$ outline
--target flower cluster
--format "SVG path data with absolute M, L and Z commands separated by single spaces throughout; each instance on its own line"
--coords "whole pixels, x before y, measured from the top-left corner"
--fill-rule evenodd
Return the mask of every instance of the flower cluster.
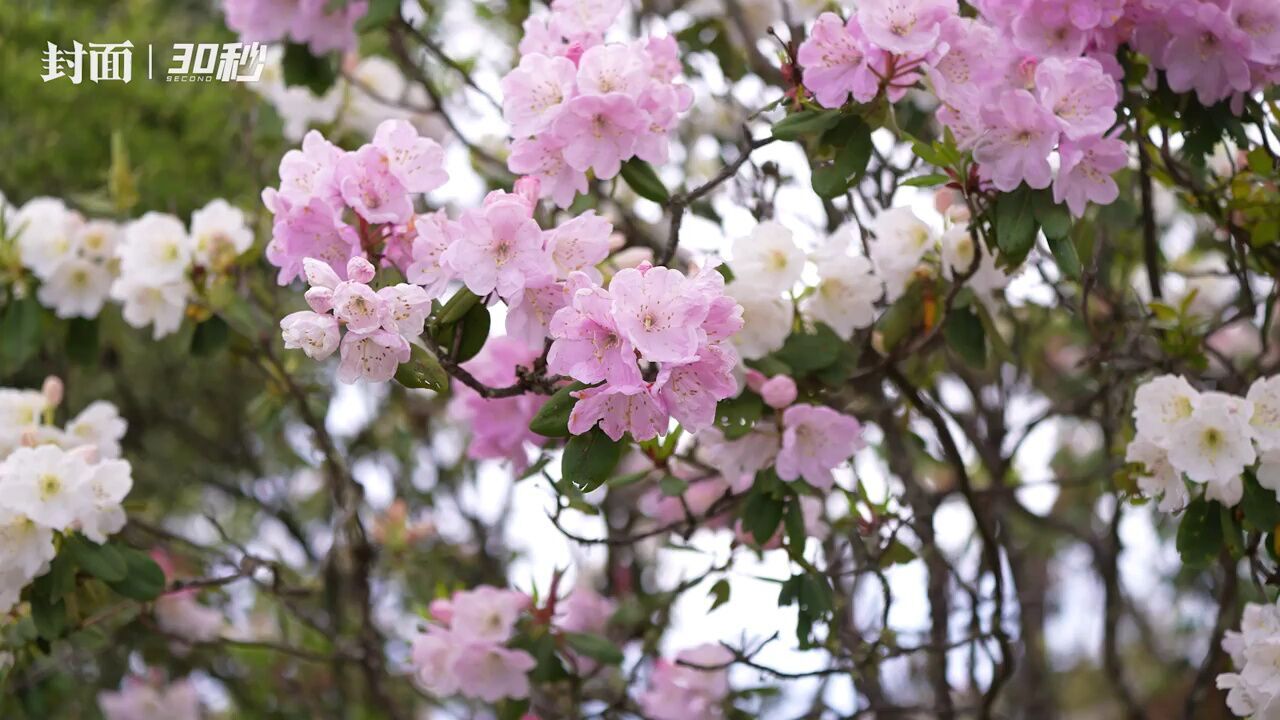
M 168 720 L 199 720 L 202 716 L 199 697 L 193 684 L 187 678 L 165 684 L 158 677 L 128 676 L 123 681 L 118 691 L 105 691 L 98 694 L 98 704 L 106 720 L 152 720 L 159 717 Z
M 455 382 L 449 408 L 450 417 L 471 429 L 471 439 L 467 449 L 468 458 L 477 459 L 501 459 L 510 461 L 517 471 L 523 470 L 528 464 L 527 446 L 543 444 L 547 439 L 529 430 L 529 423 L 546 401 L 546 397 L 531 393 L 499 398 L 486 398 L 465 384 Z M 488 387 L 505 387 L 518 381 L 518 367 L 532 367 L 540 352 L 509 336 L 491 338 L 477 356 L 461 366 Z
M 577 193 L 586 192 L 588 170 L 601 180 L 617 176 L 622 163 L 635 156 L 652 163 L 665 163 L 668 156 L 668 137 L 679 117 L 692 104 L 692 90 L 677 81 L 681 69 L 674 37 L 657 37 L 627 42 L 604 42 L 604 36 L 624 5 L 621 1 L 587 2 L 580 0 L 554 0 L 549 18 L 529 18 L 519 49 L 522 55 L 519 65 L 503 78 L 503 110 L 514 140 L 508 162 L 511 171 L 540 178 L 542 195 L 567 208 Z
M 415 235 L 412 195 L 430 192 L 443 184 L 449 177 L 443 168 L 443 151 L 437 142 L 420 136 L 414 126 L 404 120 L 394 119 L 380 123 L 371 142 L 353 151 L 343 151 L 315 131 L 306 133 L 301 148 L 288 151 L 279 165 L 280 187 L 263 190 L 263 202 L 274 217 L 272 237 L 265 257 L 279 269 L 278 282 L 283 285 L 303 274 L 303 261 L 308 257 L 325 262 L 344 280 L 348 261 L 357 257 L 370 260 L 370 253 L 407 268 L 409 249 Z M 349 216 L 357 225 L 348 224 Z
M 9 218 L 8 226 L 15 234 L 21 263 L 41 282 L 36 298 L 61 318 L 94 318 L 100 313 L 108 298 L 121 302 L 125 320 L 134 327 L 152 325 L 155 339 L 174 332 L 181 324 L 197 270 L 206 283 L 230 268 L 235 259 L 253 244 L 253 236 L 241 211 L 219 198 L 192 214 L 190 234 L 177 216 L 152 212 L 122 226 L 104 219 L 86 219 L 56 198 L 34 198 Z
M 688 718 L 715 720 L 726 717 L 725 702 L 730 690 L 727 667 L 734 661 L 734 654 L 722 645 L 704 644 L 683 650 L 677 654 L 674 661 L 662 658 L 657 661 L 650 677 L 649 687 L 639 698 L 639 704 L 645 715 L 656 720 L 684 720 Z
M 431 604 L 432 623 L 413 641 L 412 660 L 416 680 L 427 691 L 442 697 L 458 694 L 492 703 L 505 698 L 523 698 L 528 696 L 530 687 L 528 673 L 536 664 L 532 654 L 508 647 L 522 614 L 531 606 L 529 596 L 484 585 L 473 590 L 456 592 L 450 600 L 437 600 Z
M 299 349 L 315 360 L 325 359 L 340 349 L 341 360 L 337 375 L 340 381 L 350 384 L 362 379 L 371 382 L 385 382 L 393 377 L 399 365 L 409 360 L 411 349 L 409 340 L 420 336 L 431 309 L 431 298 L 421 286 L 403 283 L 375 290 L 367 284 L 374 279 L 377 270 L 366 259 L 356 256 L 347 261 L 344 280 L 326 263 L 310 258 L 304 260 L 304 273 L 310 286 L 304 297 L 312 310 L 295 312 L 283 318 L 280 324 L 286 348 Z
M 695 432 L 713 425 L 717 401 L 733 395 L 738 390 L 732 374 L 739 357 L 727 340 L 742 327 L 741 307 L 724 293 L 723 275 L 709 266 L 690 278 L 676 270 L 646 264 L 621 270 L 612 277 L 607 289 L 584 272 L 571 273 L 566 287 L 571 300 L 551 318 L 550 331 L 553 341 L 547 358 L 548 370 L 593 386 L 573 393 L 578 400 L 569 417 L 569 432 L 582 435 L 598 423 L 609 437 L 618 441 L 626 432 L 640 442 L 666 433 L 672 417 L 688 430 Z
M 345 0 L 335 3 L 330 0 L 222 0 L 222 7 L 228 27 L 239 34 L 241 41 L 271 43 L 285 40 L 306 45 L 317 55 L 337 50 L 353 50 L 356 45 L 355 23 L 367 13 L 368 0 Z
M 113 405 L 96 401 L 60 429 L 53 424 L 54 413 L 62 398 L 62 382 L 50 377 L 41 391 L 0 388 L 0 612 L 6 612 L 16 604 L 24 587 L 47 570 L 56 553 L 53 534 L 77 532 L 100 544 L 124 526 L 126 517 L 121 504 L 132 486 L 130 463 L 119 458 L 119 443 L 127 427 Z
M 1280 605 L 1249 603 L 1244 608 L 1240 631 L 1226 631 L 1221 646 L 1230 656 L 1238 672 L 1219 674 L 1216 679 L 1217 688 L 1227 691 L 1227 704 L 1234 715 L 1241 717 L 1273 718 L 1280 716 L 1280 655 Z
M 1145 495 L 1162 498 L 1158 508 L 1169 513 L 1186 505 L 1190 495 L 1182 477 L 1205 487 L 1205 497 L 1231 507 L 1239 503 L 1243 493 L 1242 473 L 1260 460 L 1256 475 L 1260 484 L 1280 494 L 1280 375 L 1255 381 L 1244 398 L 1216 391 L 1198 391 L 1181 376 L 1163 375 L 1145 383 L 1136 391 L 1133 412 L 1137 434 L 1127 447 L 1126 460 L 1143 467 L 1137 483 Z

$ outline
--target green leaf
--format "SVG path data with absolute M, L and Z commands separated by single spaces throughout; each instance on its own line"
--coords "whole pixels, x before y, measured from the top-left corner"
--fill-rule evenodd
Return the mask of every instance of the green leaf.
M 417 345 L 411 345 L 411 356 L 408 362 L 400 365 L 395 374 L 395 378 L 402 386 L 419 389 L 428 389 L 440 393 L 447 392 L 449 385 L 449 376 L 439 362 L 437 358 L 425 349 Z
M 192 335 L 190 349 L 192 355 L 199 357 L 209 357 L 226 346 L 230 335 L 230 329 L 226 322 L 219 317 L 215 315 L 196 326 Z
M 314 56 L 305 44 L 287 43 L 282 62 L 283 76 L 286 86 L 304 86 L 317 96 L 323 96 L 337 79 L 337 73 L 333 62 L 328 58 Z
M 31 615 L 33 623 L 39 636 L 46 640 L 53 640 L 62 636 L 67 624 L 66 606 L 63 601 L 51 602 L 42 600 L 31 602 Z
M 607 485 L 614 488 L 630 486 L 647 478 L 653 470 L 642 470 L 623 475 L 612 477 L 607 481 Z
M 1056 238 L 1052 237 L 1048 238 L 1048 245 L 1059 269 L 1065 277 L 1074 280 L 1079 280 L 1082 273 L 1082 267 L 1075 245 L 1070 236 Z
M 461 363 L 470 360 L 480 352 L 488 338 L 491 320 L 489 309 L 482 304 L 477 303 L 470 306 L 457 322 L 439 328 L 436 335 L 436 340 L 448 353 L 452 354 L 455 362 Z M 455 340 L 457 333 L 461 333 L 461 338 Z M 448 311 L 447 304 L 444 311 Z
M 1254 473 L 1247 470 L 1244 475 L 1244 487 L 1243 500 L 1240 505 L 1244 512 L 1245 520 L 1257 530 L 1264 532 L 1272 532 L 1280 523 L 1280 503 L 1277 499 L 1275 492 L 1262 487 L 1258 482 Z
M 987 355 L 985 330 L 980 318 L 968 307 L 953 307 L 944 321 L 943 332 L 948 346 L 967 364 L 976 368 L 986 367 Z
M 597 488 L 606 481 L 622 456 L 623 445 L 621 441 L 614 442 L 598 427 L 593 427 L 589 432 L 572 437 L 566 445 L 562 459 L 561 470 L 563 478 L 577 485 L 583 492 L 588 492 Z
M 1225 546 L 1233 558 L 1238 559 L 1245 555 L 1242 527 L 1234 519 L 1234 510 L 1218 502 L 1218 507 Z
M 1199 496 L 1189 504 L 1183 516 L 1177 533 L 1176 547 L 1184 563 L 1192 567 L 1205 566 L 1216 557 L 1221 549 L 1224 541 L 1218 502 L 1210 502 Z
M 792 496 L 787 503 L 783 521 L 787 539 L 789 554 L 793 557 L 802 557 L 807 539 L 807 535 L 804 522 L 803 509 L 799 496 Z
M 790 114 L 781 120 L 772 127 L 772 134 L 774 138 L 786 141 L 798 140 L 807 136 L 817 135 L 836 125 L 840 120 L 840 113 L 838 109 L 828 109 L 826 110 L 803 110 Z
M 659 488 L 663 495 L 670 497 L 674 497 L 682 495 L 689 487 L 688 482 L 673 475 L 667 474 L 659 482 Z
M 707 612 L 712 612 L 729 601 L 731 593 L 730 583 L 726 579 L 721 578 L 711 588 L 708 594 L 713 600 L 712 605 Z
M 73 590 L 75 586 L 76 564 L 70 553 L 64 552 L 58 554 L 50 564 L 49 571 L 35 579 L 31 586 L 35 598 L 39 598 L 51 603 L 61 600 L 65 595 Z
M 531 420 L 529 427 L 531 431 L 546 437 L 566 437 L 570 435 L 567 425 L 573 408 L 578 400 L 571 394 L 588 387 L 585 383 L 575 382 L 560 389 L 548 399 Z
M 883 346 L 886 350 L 892 349 L 910 335 L 922 322 L 923 301 L 918 283 L 913 283 L 902 296 L 885 311 L 877 322 L 876 327 L 881 334 Z
M 621 165 L 621 175 L 634 192 L 642 197 L 659 204 L 665 204 L 671 196 L 655 170 L 650 164 L 638 158 L 633 158 Z
M 503 700 L 496 705 L 497 720 L 521 720 L 526 717 L 530 706 L 530 702 L 527 698 L 518 700 L 508 698 Z
M 949 175 L 938 173 L 923 175 L 910 178 L 903 181 L 900 185 L 911 187 L 932 187 L 952 181 Z
M 1019 266 L 1027 256 L 1034 245 L 1037 229 L 1030 189 L 1024 183 L 1011 193 L 1005 193 L 998 196 L 995 209 L 997 243 L 1006 266 Z
M 770 540 L 777 530 L 782 520 L 784 511 L 784 505 L 783 501 L 765 492 L 752 491 L 743 506 L 741 518 L 743 530 L 747 532 L 755 539 L 758 544 L 763 545 Z
M 0 319 L 0 372 L 15 372 L 34 356 L 40 347 L 42 314 L 40 305 L 35 297 L 30 296 L 8 303 Z
M 117 550 L 124 558 L 127 570 L 125 578 L 119 581 L 108 583 L 113 590 L 122 596 L 142 602 L 153 600 L 165 590 L 165 574 L 158 564 L 143 552 L 126 546 L 117 546 Z
M 463 318 L 481 298 L 464 286 L 456 291 L 450 299 L 439 311 L 433 321 L 435 325 L 443 326 L 455 323 Z
M 576 652 L 605 664 L 618 665 L 623 661 L 624 657 L 620 649 L 611 641 L 601 636 L 595 634 L 574 632 L 565 632 L 563 636 L 571 648 Z
M 894 565 L 909 563 L 917 557 L 916 553 L 904 544 L 897 540 L 893 540 L 883 552 L 879 559 L 879 567 L 883 569 Z
M 829 326 L 818 322 L 813 333 L 800 332 L 794 333 L 787 338 L 782 348 L 773 355 L 786 364 L 796 376 L 804 376 L 832 365 L 837 359 L 843 342 Z
M 763 414 L 763 402 L 760 396 L 748 390 L 744 390 L 742 394 L 737 397 L 720 401 L 717 406 L 717 412 L 715 425 L 722 431 L 726 439 L 732 440 L 741 438 L 748 434 Z
M 864 174 L 872 152 L 871 129 L 859 116 L 849 116 L 823 135 L 822 143 L 836 148 L 835 158 L 831 162 L 814 168 L 811 180 L 812 187 L 819 196 L 830 199 L 843 195 L 852 183 L 856 183 Z
M 360 33 L 386 24 L 390 21 L 399 17 L 400 12 L 401 0 L 370 0 L 366 14 L 356 22 L 355 29 Z
M 1054 203 L 1051 191 L 1046 189 L 1037 191 L 1033 194 L 1033 210 L 1035 219 L 1048 239 L 1060 239 L 1065 238 L 1069 235 L 1071 228 L 1071 218 L 1068 208 L 1064 205 Z
M 66 352 L 69 359 L 74 363 L 80 365 L 93 365 L 98 361 L 99 353 L 99 323 L 97 319 L 73 318 L 67 322 Z
M 64 551 L 69 553 L 79 567 L 95 577 L 107 583 L 119 582 L 125 578 L 128 570 L 124 556 L 113 546 L 109 544 L 98 545 L 79 535 L 70 535 L 65 538 Z

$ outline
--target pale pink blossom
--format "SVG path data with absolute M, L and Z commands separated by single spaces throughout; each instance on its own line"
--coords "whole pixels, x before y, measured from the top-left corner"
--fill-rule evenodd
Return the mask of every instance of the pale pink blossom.
M 870 46 L 856 18 L 850 18 L 846 23 L 833 13 L 823 13 L 817 20 L 809 37 L 800 46 L 797 59 L 803 70 L 803 79 L 805 86 L 823 107 L 834 108 L 842 106 L 851 95 L 856 102 L 870 102 L 879 92 L 880 80 L 872 66 L 872 55 L 877 51 Z
M 527 673 L 537 665 L 532 655 L 522 650 L 512 650 L 495 644 L 485 643 L 471 643 L 461 647 L 453 661 L 452 668 L 461 694 L 490 703 L 496 702 L 504 698 L 523 698 L 528 696 L 530 687 Z
M 889 52 L 897 54 L 923 54 L 933 49 L 939 37 L 941 22 L 958 14 L 957 0 L 860 0 L 857 4 L 857 19 L 870 42 Z
M 791 481 L 803 478 L 810 485 L 822 490 L 830 489 L 834 482 L 832 470 L 847 460 L 864 445 L 861 424 L 854 418 L 824 406 L 800 404 L 789 407 L 782 415 L 783 432 L 782 445 L 776 460 L 776 472 L 781 479 Z
M 564 160 L 572 168 L 583 173 L 591 168 L 599 179 L 608 179 L 618 175 L 622 161 L 632 156 L 638 135 L 647 125 L 645 114 L 641 112 L 633 98 L 619 91 L 601 95 L 580 95 L 567 102 L 553 124 L 554 134 L 565 143 L 562 151 Z
M 688 720 L 693 717 L 702 720 L 719 720 L 725 717 L 724 702 L 729 693 L 728 666 L 734 659 L 733 653 L 721 645 L 705 644 L 681 651 L 674 662 L 666 659 L 656 661 L 650 680 L 649 687 L 639 698 L 640 705 L 645 714 L 654 720 Z M 678 662 L 688 663 L 699 667 L 689 667 Z
M 443 150 L 437 142 L 429 138 L 421 137 L 412 124 L 402 119 L 388 119 L 378 125 L 373 138 L 372 145 L 381 149 L 386 157 L 390 172 L 409 193 L 427 193 L 443 185 L 449 178 L 443 166 L 444 160 Z
M 325 360 L 337 350 L 341 337 L 338 320 L 331 315 L 307 311 L 300 311 L 288 315 L 281 320 L 280 325 L 286 349 L 302 349 L 307 356 L 315 360 Z
M 565 160 L 563 153 L 567 142 L 551 133 L 543 133 L 535 137 L 519 139 L 514 142 L 508 160 L 508 168 L 515 173 L 533 175 L 541 181 L 541 193 L 543 197 L 549 197 L 558 207 L 565 208 L 569 207 L 578 193 L 586 193 L 588 189 L 586 174 L 570 166 Z
M 1069 59 L 1047 58 L 1037 66 L 1035 78 L 1038 97 L 1044 107 L 1055 115 L 1066 138 L 1076 140 L 1101 135 L 1109 130 L 1116 120 L 1115 106 L 1119 98 L 1116 83 L 1095 60 L 1084 58 Z
M 527 287 L 538 287 L 553 281 L 554 271 L 550 256 L 544 246 L 542 230 L 530 216 L 524 203 L 511 197 L 493 202 L 480 209 L 464 212 L 458 223 L 458 238 L 441 254 L 441 259 L 466 285 L 475 294 L 483 296 L 495 291 L 509 303 L 515 301 Z
M 1054 202 L 1065 202 L 1074 216 L 1082 217 L 1089 201 L 1105 206 L 1116 200 L 1119 194 L 1118 187 L 1112 175 L 1127 165 L 1128 159 L 1125 143 L 1119 139 L 1099 137 L 1076 142 L 1064 140 L 1059 147 L 1060 163 L 1053 189 Z
M 665 405 L 650 388 L 642 385 L 606 386 L 585 389 L 574 393 L 578 400 L 570 414 L 568 428 L 571 433 L 577 435 L 587 432 L 598 422 L 602 431 L 614 441 L 620 440 L 624 434 L 630 433 L 633 439 L 640 441 L 648 440 L 666 432 L 669 418 Z
M 337 375 L 339 381 L 350 384 L 362 379 L 373 383 L 390 381 L 394 376 L 399 364 L 408 362 L 411 352 L 409 344 L 400 334 L 379 328 L 369 332 L 347 332 L 340 345 L 341 360 Z
M 609 287 L 613 314 L 617 327 L 645 359 L 656 362 L 688 362 L 695 356 L 699 342 L 699 325 L 706 319 L 709 305 L 705 296 L 679 272 L 662 267 L 644 269 L 624 269 L 614 276 Z
M 511 126 L 511 134 L 517 138 L 536 134 L 546 129 L 567 99 L 574 93 L 577 70 L 572 62 L 563 57 L 550 57 L 540 54 L 529 54 L 521 58 L 519 65 L 502 79 L 504 117 Z
M 988 129 L 975 146 L 974 157 L 980 164 L 980 172 L 983 177 L 991 180 L 998 189 L 1005 192 L 1014 191 L 1024 180 L 1030 187 L 1039 189 L 1048 187 L 1052 180 L 1052 171 L 1048 158 L 1059 138 L 1058 120 L 1051 112 L 1042 106 L 1029 91 L 1020 90 L 1005 90 L 997 102 L 983 108 L 980 114 Z
M 337 173 L 342 199 L 365 220 L 374 224 L 407 222 L 411 216 L 413 209 L 405 187 L 391 170 L 389 158 L 382 148 L 375 145 L 366 145 L 353 152 L 345 154 L 338 162 Z

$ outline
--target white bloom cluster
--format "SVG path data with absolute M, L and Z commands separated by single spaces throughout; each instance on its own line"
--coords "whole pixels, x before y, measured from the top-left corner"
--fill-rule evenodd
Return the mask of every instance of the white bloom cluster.
M 253 243 L 253 235 L 241 211 L 220 198 L 192 214 L 190 235 L 178 217 L 152 212 L 123 226 L 105 219 L 87 219 L 54 197 L 33 198 L 20 209 L 6 215 L 5 232 L 15 237 L 20 260 L 40 281 L 37 299 L 61 318 L 96 318 L 109 297 L 123 304 L 124 319 L 134 327 L 152 326 L 155 339 L 178 329 L 192 288 L 188 271 L 197 264 L 213 275 L 224 270 Z
M 88 318 L 96 317 L 105 303 L 114 274 L 113 256 L 120 228 L 114 223 L 106 220 L 87 220 L 79 213 L 66 207 L 60 199 L 39 197 L 29 201 L 20 209 L 7 218 L 6 233 L 16 236 L 21 262 L 42 282 L 37 295 L 41 303 L 50 308 L 61 318 L 81 317 Z
M 121 503 L 132 487 L 131 466 L 118 455 L 126 424 L 112 404 L 101 401 L 93 403 L 61 429 L 51 424 L 54 410 L 61 400 L 61 382 L 50 378 L 43 392 L 0 388 L 0 612 L 7 612 L 19 599 L 23 587 L 47 571 L 55 554 L 54 533 L 75 531 L 100 544 L 124 525 L 126 518 Z
M 847 226 L 836 231 L 808 259 L 816 267 L 818 282 L 802 293 L 799 308 L 806 320 L 828 324 L 841 338 L 848 340 L 855 330 L 872 326 L 876 317 L 876 303 L 883 298 L 889 304 L 900 298 L 918 272 L 936 275 L 936 265 L 948 280 L 966 275 L 978 251 L 972 236 L 959 213 L 949 214 L 950 227 L 940 236 L 906 207 L 883 211 L 870 226 L 871 236 L 864 256 L 856 227 Z M 733 339 L 744 359 L 757 359 L 781 348 L 793 328 L 795 308 L 792 294 L 804 270 L 806 258 L 788 229 L 773 220 L 760 223 L 749 236 L 735 240 L 730 266 L 735 278 L 725 289 L 744 309 L 745 327 Z M 985 302 L 1010 282 L 1010 277 L 998 268 L 993 254 L 983 252 L 977 268 L 964 282 Z
M 190 234 L 178 217 L 151 211 L 125 225 L 117 254 L 119 261 L 119 276 L 111 286 L 111 297 L 122 304 L 123 318 L 133 327 L 153 326 L 153 337 L 157 339 L 175 331 L 181 324 L 192 288 L 190 271 L 195 265 L 203 268 L 211 275 L 225 271 L 238 256 L 250 248 L 254 239 L 242 212 L 225 201 L 218 198 L 192 214 Z
M 1222 643 L 1223 649 L 1231 656 L 1233 664 L 1240 672 L 1217 675 L 1217 688 L 1227 691 L 1227 703 L 1230 710 L 1238 717 L 1252 716 L 1258 720 L 1280 720 L 1280 607 L 1276 604 L 1264 604 L 1248 603 L 1244 609 L 1240 631 L 1227 631 Z
M 1149 497 L 1161 497 L 1160 510 L 1171 513 L 1185 506 L 1190 496 L 1182 476 L 1205 487 L 1205 497 L 1233 507 L 1240 502 L 1243 492 L 1242 473 L 1261 459 L 1256 475 L 1261 485 L 1280 494 L 1280 375 L 1255 381 L 1244 398 L 1216 391 L 1197 392 L 1182 376 L 1164 375 L 1144 383 L 1135 394 L 1134 418 L 1137 432 L 1126 451 L 1126 461 L 1143 465 L 1146 472 L 1137 479 L 1140 490 Z

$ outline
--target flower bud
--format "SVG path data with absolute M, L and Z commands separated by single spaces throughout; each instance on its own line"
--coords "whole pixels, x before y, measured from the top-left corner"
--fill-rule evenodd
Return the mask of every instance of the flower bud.
M 797 399 L 797 388 L 793 379 L 785 375 L 777 375 L 765 382 L 762 386 L 760 392 L 766 404 L 775 409 L 782 409 L 792 404 Z
M 64 398 L 65 390 L 64 385 L 60 378 L 53 376 L 49 376 L 44 381 L 42 388 L 42 393 L 46 403 L 46 407 L 50 409 L 55 408 L 60 404 Z

